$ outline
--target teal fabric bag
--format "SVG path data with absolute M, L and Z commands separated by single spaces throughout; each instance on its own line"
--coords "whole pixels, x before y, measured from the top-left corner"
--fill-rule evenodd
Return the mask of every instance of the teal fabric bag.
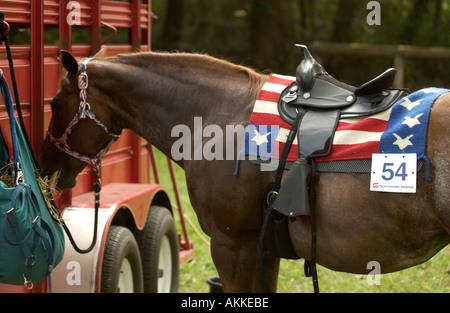
M 0 283 L 19 285 L 24 284 L 27 288 L 32 289 L 34 283 L 50 276 L 52 270 L 61 260 L 64 254 L 65 242 L 62 225 L 54 220 L 49 212 L 48 208 L 38 184 L 36 177 L 36 166 L 29 147 L 20 127 L 14 115 L 12 98 L 6 81 L 2 75 L 0 83 L 4 101 L 9 115 L 13 154 L 13 162 L 10 161 L 5 139 L 1 135 L 0 146 L 0 174 L 3 178 L 0 182 Z M 51 280 L 49 279 L 49 286 L 51 291 Z

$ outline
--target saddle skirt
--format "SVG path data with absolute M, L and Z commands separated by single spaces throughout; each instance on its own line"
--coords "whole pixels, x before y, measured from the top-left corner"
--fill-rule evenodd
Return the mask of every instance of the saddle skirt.
M 314 158 L 318 163 L 342 161 L 371 159 L 373 153 L 417 153 L 418 158 L 427 161 L 425 155 L 425 142 L 430 109 L 437 98 L 450 90 L 437 88 L 426 88 L 413 93 L 397 101 L 391 108 L 373 115 L 362 117 L 340 119 L 334 136 L 331 151 L 327 156 Z M 249 156 L 249 160 L 258 163 L 279 159 L 285 145 L 291 126 L 279 114 L 277 103 L 282 91 L 296 80 L 296 77 L 273 74 L 261 89 L 254 106 L 239 155 L 235 175 L 237 177 L 239 161 L 244 155 Z M 294 162 L 298 157 L 297 139 L 294 140 L 287 158 L 287 162 Z

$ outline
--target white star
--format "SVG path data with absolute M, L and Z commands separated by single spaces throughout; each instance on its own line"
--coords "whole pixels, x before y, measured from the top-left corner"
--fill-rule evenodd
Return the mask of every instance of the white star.
M 422 91 L 426 94 L 433 93 L 437 93 L 438 91 L 437 89 L 431 88 L 427 88 Z
M 268 142 L 268 140 L 267 138 L 270 133 L 270 132 L 265 133 L 267 134 L 261 135 L 259 133 L 256 129 L 254 130 L 255 136 L 250 140 L 257 142 L 255 143 L 259 146 L 263 144 Z
M 420 99 L 416 101 L 412 102 L 407 98 L 406 98 L 403 100 L 405 101 L 400 104 L 401 105 L 408 109 L 408 111 L 409 111 L 415 107 L 415 106 L 419 105 L 422 99 Z
M 405 149 L 407 146 L 412 145 L 413 145 L 410 141 L 409 139 L 413 137 L 415 135 L 410 135 L 407 137 L 403 139 L 395 133 L 393 135 L 395 136 L 397 140 L 392 144 L 397 145 L 400 149 L 401 150 Z
M 413 118 L 409 117 L 410 116 L 405 116 L 405 119 L 402 124 L 405 124 L 409 126 L 410 129 L 416 125 L 420 125 L 421 124 L 419 120 L 417 119 L 423 115 L 423 113 L 422 113 L 417 115 Z

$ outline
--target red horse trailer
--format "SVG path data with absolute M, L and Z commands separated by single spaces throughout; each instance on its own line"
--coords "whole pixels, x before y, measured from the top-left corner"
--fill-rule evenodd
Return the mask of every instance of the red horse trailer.
M 184 221 L 172 165 L 168 159 L 168 167 L 172 180 L 176 205 L 172 205 L 167 192 L 160 184 L 153 147 L 131 131 L 125 130 L 122 136 L 112 147 L 103 159 L 101 167 L 102 190 L 100 196 L 97 242 L 93 250 L 85 254 L 77 253 L 66 237 L 65 255 L 52 274 L 52 291 L 57 292 L 147 291 L 152 292 L 177 292 L 179 265 L 193 259 L 193 245 L 189 240 Z M 50 101 L 55 94 L 63 72 L 60 60 L 60 49 L 67 50 L 78 59 L 94 55 L 106 44 L 108 56 L 134 51 L 146 51 L 150 50 L 151 22 L 151 0 L 114 1 L 110 0 L 0 0 L 0 11 L 4 13 L 5 25 L 10 33 L 12 54 L 22 110 L 32 149 L 39 155 L 51 114 Z M 77 186 L 71 190 L 62 192 L 57 198 L 58 207 L 78 246 L 87 247 L 92 239 L 94 198 L 92 171 L 87 167 L 79 176 Z M 12 80 L 4 46 L 0 47 L 0 66 L 7 80 Z M 0 109 L 0 127 L 8 135 L 8 116 L 3 105 Z M 31 292 L 24 287 L 0 284 L 0 292 Z M 49 282 L 45 280 L 34 285 L 32 292 L 47 292 Z M 102 282 L 102 275 L 109 271 L 109 275 L 117 276 L 113 285 Z M 116 34 L 120 34 L 121 40 L 114 39 L 117 43 L 108 43 Z M 21 44 L 14 43 L 14 38 L 21 38 Z M 179 221 L 180 227 L 175 226 L 175 220 Z

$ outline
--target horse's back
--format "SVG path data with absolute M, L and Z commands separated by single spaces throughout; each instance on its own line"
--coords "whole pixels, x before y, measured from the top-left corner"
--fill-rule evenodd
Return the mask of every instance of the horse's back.
M 430 161 L 430 170 L 432 174 L 433 197 L 434 207 L 437 214 L 440 218 L 446 231 L 450 234 L 450 157 L 450 97 L 450 93 L 446 93 L 437 99 L 433 106 L 431 111 L 427 141 L 427 155 Z
M 317 254 L 317 263 L 334 270 L 358 273 L 367 273 L 367 264 L 371 261 L 379 261 L 382 272 L 392 272 L 423 263 L 434 255 L 450 242 L 450 196 L 448 192 L 450 183 L 450 111 L 450 93 L 446 93 L 436 100 L 431 112 L 425 153 L 429 161 L 431 181 L 425 182 L 426 172 L 424 167 L 417 175 L 417 194 L 401 194 L 374 192 L 370 191 L 370 174 L 319 173 L 316 186 Z M 308 217 L 298 217 L 290 225 L 290 233 L 297 253 L 300 257 L 308 259 L 310 255 L 310 226 Z

